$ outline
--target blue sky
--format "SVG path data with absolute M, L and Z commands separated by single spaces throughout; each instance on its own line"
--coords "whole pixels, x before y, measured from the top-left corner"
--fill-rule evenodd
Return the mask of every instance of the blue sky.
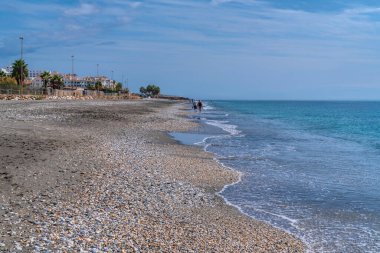
M 129 88 L 136 92 L 140 86 L 152 83 L 159 85 L 164 93 L 199 98 L 222 99 L 361 99 L 380 100 L 380 2 L 371 0 L 316 0 L 312 1 L 290 0 L 162 0 L 140 1 L 113 0 L 80 1 L 34 0 L 12 0 L 0 4 L 0 66 L 7 66 L 20 56 L 20 35 L 24 37 L 24 57 L 32 70 L 54 70 L 71 73 L 71 55 L 74 55 L 74 70 L 79 76 L 96 75 L 96 65 L 99 64 L 99 74 L 111 76 L 111 70 L 117 80 L 128 79 Z

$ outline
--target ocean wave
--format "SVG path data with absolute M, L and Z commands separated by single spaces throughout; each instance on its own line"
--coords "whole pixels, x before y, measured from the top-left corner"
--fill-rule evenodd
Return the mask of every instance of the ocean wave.
M 229 133 L 234 136 L 240 135 L 243 132 L 237 129 L 238 126 L 230 124 L 226 124 L 230 122 L 226 121 L 214 120 L 206 120 L 205 122 L 206 124 L 214 126 L 220 128 L 225 131 Z
M 221 129 L 228 134 L 211 135 L 206 137 L 201 141 L 194 144 L 196 145 L 203 146 L 204 151 L 211 153 L 215 156 L 213 159 L 223 167 L 236 173 L 237 173 L 237 180 L 225 186 L 216 194 L 224 200 L 226 204 L 234 207 L 243 214 L 249 217 L 266 222 L 274 227 L 278 228 L 291 234 L 295 234 L 293 230 L 297 228 L 298 220 L 287 216 L 286 215 L 255 208 L 254 213 L 251 213 L 235 201 L 225 196 L 225 191 L 229 188 L 241 183 L 244 176 L 244 172 L 239 170 L 239 166 L 230 166 L 228 162 L 242 160 L 263 161 L 267 161 L 266 155 L 275 153 L 275 147 L 269 144 L 263 148 L 261 148 L 259 154 L 233 155 L 221 156 L 217 150 L 226 146 L 231 147 L 232 143 L 219 139 L 226 139 L 243 136 L 242 131 L 238 130 L 238 126 L 230 123 L 230 121 L 223 119 L 213 119 L 214 115 L 228 117 L 229 115 L 224 112 L 215 113 L 211 111 L 211 116 L 208 112 L 202 115 L 201 122 Z M 282 227 L 276 224 L 275 220 L 288 224 L 288 227 Z M 310 248 L 304 237 L 298 235 L 299 238 Z M 261 217 L 263 213 L 266 215 L 266 218 Z
M 203 108 L 205 110 L 211 110 L 215 109 L 215 108 L 206 104 Z
M 240 171 L 236 168 L 225 165 L 217 154 L 213 152 L 207 150 L 208 145 L 204 145 L 204 151 L 211 153 L 215 155 L 213 159 L 219 164 L 226 169 L 233 171 L 238 174 L 238 179 L 232 183 L 224 185 L 222 189 L 218 192 L 216 194 L 223 199 L 226 204 L 235 208 L 242 214 L 254 219 L 262 221 L 274 227 L 284 231 L 290 234 L 296 235 L 294 232 L 289 229 L 281 227 L 277 225 L 269 220 L 264 219 L 260 219 L 259 217 L 249 213 L 245 211 L 241 205 L 236 204 L 231 201 L 225 196 L 223 194 L 228 188 L 241 183 L 243 179 L 244 172 Z M 299 219 L 293 219 L 285 215 L 273 213 L 271 212 L 256 208 L 254 208 L 254 211 L 268 214 L 272 216 L 277 217 L 288 223 L 291 227 L 298 228 L 297 223 L 298 225 Z M 306 240 L 304 236 L 297 235 L 299 239 L 306 245 L 306 252 L 310 252 L 311 247 L 310 243 Z

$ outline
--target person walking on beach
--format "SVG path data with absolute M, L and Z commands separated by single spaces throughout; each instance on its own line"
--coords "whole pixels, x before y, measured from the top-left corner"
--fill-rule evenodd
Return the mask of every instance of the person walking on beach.
M 197 106 L 200 113 L 202 110 L 203 105 L 200 99 L 197 104 Z
M 194 100 L 193 103 L 193 108 L 195 112 L 197 109 L 197 104 Z

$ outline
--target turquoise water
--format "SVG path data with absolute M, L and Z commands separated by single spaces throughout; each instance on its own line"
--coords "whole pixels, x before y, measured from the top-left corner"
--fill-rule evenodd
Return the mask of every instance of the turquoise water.
M 262 101 L 258 102 L 248 101 L 208 101 L 205 110 L 194 118 L 205 124 L 224 129 L 223 133 L 208 134 L 201 143 L 207 151 L 214 152 L 222 164 L 242 172 L 241 182 L 227 187 L 221 194 L 226 200 L 239 208 L 242 212 L 293 233 L 304 240 L 314 252 L 380 252 L 380 102 L 310 102 Z

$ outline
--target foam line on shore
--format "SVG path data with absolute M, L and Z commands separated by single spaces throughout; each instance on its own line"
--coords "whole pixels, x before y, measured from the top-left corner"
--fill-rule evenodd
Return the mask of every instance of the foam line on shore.
M 213 155 L 213 160 L 219 164 L 224 168 L 228 170 L 232 171 L 238 175 L 238 179 L 234 182 L 224 185 L 222 189 L 218 192 L 215 192 L 217 196 L 221 197 L 226 204 L 235 208 L 241 213 L 246 216 L 250 218 L 255 220 L 259 220 L 271 226 L 286 232 L 300 239 L 306 246 L 306 252 L 312 252 L 310 245 L 305 238 L 299 236 L 287 229 L 282 228 L 273 224 L 268 221 L 257 218 L 247 213 L 238 205 L 233 203 L 223 196 L 223 192 L 227 190 L 228 188 L 233 186 L 239 184 L 242 180 L 244 173 L 232 167 L 229 167 L 218 159 L 224 157 L 220 157 L 215 153 L 206 149 L 212 144 L 207 144 L 208 139 L 224 138 L 239 137 L 243 137 L 244 135 L 241 130 L 237 130 L 238 126 L 230 124 L 225 124 L 229 121 L 223 121 L 213 120 L 211 121 L 203 118 L 205 124 L 211 125 L 217 127 L 221 129 L 227 133 L 226 135 L 213 135 L 205 138 L 200 142 L 194 143 L 194 145 L 204 145 L 203 149 L 204 151 Z M 292 227 L 296 227 L 297 220 L 287 217 L 288 216 L 273 213 L 263 210 L 254 208 L 255 211 L 266 213 L 270 215 L 275 216 L 288 221 Z
M 215 194 L 220 197 L 221 197 L 226 204 L 235 208 L 241 213 L 246 216 L 253 219 L 258 220 L 259 220 L 268 224 L 271 226 L 286 232 L 297 237 L 298 238 L 306 245 L 306 252 L 308 253 L 312 252 L 311 249 L 310 245 L 306 240 L 306 239 L 295 234 L 289 230 L 279 227 L 265 220 L 259 219 L 246 213 L 239 205 L 234 204 L 225 197 L 223 196 L 223 192 L 227 190 L 228 188 L 238 184 L 242 181 L 242 176 L 243 178 L 244 173 L 234 168 L 228 166 L 219 160 L 217 154 L 207 150 L 208 145 L 204 145 L 204 151 L 213 154 L 213 160 L 217 162 L 219 164 L 224 168 L 228 170 L 232 171 L 238 174 L 238 178 L 236 181 L 229 184 L 224 185 L 222 189 L 218 192 Z M 289 221 L 290 225 L 296 227 L 297 220 L 290 218 L 286 216 L 273 213 L 263 210 L 254 208 L 254 210 L 272 215 L 283 219 Z M 204 141 L 208 139 L 213 137 L 207 137 Z

